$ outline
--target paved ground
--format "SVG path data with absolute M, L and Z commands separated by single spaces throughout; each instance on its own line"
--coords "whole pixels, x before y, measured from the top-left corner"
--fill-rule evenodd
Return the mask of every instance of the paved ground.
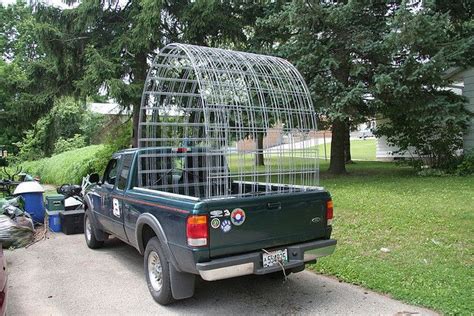
M 358 287 L 342 283 L 307 271 L 290 276 L 286 283 L 266 277 L 251 276 L 214 282 L 197 281 L 195 297 L 167 307 L 162 307 L 154 302 L 148 292 L 143 274 L 142 258 L 135 249 L 115 239 L 108 242 L 106 247 L 100 250 L 91 250 L 86 247 L 82 234 L 69 236 L 58 234 L 27 249 L 6 251 L 9 273 L 9 290 L 8 315 L 49 315 L 66 314 L 70 315 L 99 314 L 237 314 L 356 314 L 365 315 L 382 314 L 386 315 L 419 313 L 427 316 L 433 312 L 404 304 Z

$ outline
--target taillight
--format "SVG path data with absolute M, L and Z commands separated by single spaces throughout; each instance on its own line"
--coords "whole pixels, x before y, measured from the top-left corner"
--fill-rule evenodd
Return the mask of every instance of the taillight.
M 172 148 L 172 152 L 180 153 L 184 153 L 189 152 L 192 150 L 188 150 L 190 149 L 183 147 L 179 147 L 181 148 Z
M 192 215 L 187 218 L 186 232 L 187 238 L 187 242 L 189 246 L 198 247 L 207 245 L 208 237 L 208 232 L 207 215 Z
M 326 212 L 327 226 L 332 225 L 333 215 L 333 202 L 332 200 L 328 200 L 326 204 Z

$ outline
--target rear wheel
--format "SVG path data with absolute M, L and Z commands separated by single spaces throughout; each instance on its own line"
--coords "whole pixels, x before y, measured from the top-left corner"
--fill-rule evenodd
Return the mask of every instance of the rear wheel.
M 96 249 L 102 247 L 104 243 L 103 241 L 100 241 L 96 239 L 95 233 L 95 229 L 91 220 L 89 212 L 86 211 L 84 217 L 84 233 L 86 241 L 87 246 L 92 249 Z
M 157 237 L 153 237 L 147 243 L 144 256 L 144 269 L 148 288 L 154 300 L 162 305 L 166 305 L 172 303 L 174 300 L 172 295 L 169 263 Z

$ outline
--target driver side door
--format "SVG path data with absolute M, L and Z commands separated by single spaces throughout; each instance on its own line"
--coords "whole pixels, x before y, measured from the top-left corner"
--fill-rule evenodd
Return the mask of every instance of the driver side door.
M 120 157 L 113 157 L 109 162 L 107 166 L 102 180 L 102 184 L 99 193 L 101 196 L 101 203 L 98 214 L 98 221 L 105 231 L 112 233 L 121 237 L 120 230 L 116 230 L 122 226 L 123 231 L 123 223 L 120 218 L 114 215 L 114 197 L 113 197 L 116 184 L 117 178 L 120 162 Z

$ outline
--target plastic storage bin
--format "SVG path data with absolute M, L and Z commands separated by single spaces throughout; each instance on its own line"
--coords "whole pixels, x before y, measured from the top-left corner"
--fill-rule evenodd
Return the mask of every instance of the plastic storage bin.
M 49 195 L 51 196 L 46 196 L 45 201 L 46 199 L 46 209 L 50 211 L 64 211 L 65 209 L 65 200 L 64 195 Z
M 21 195 L 25 202 L 25 209 L 32 217 L 33 221 L 43 223 L 44 221 L 44 211 L 43 196 L 44 190 L 42 186 L 38 182 L 34 181 L 30 181 L 26 182 L 23 182 L 18 185 L 14 192 L 14 196 Z
M 52 211 L 46 210 L 47 217 L 50 230 L 54 232 L 61 232 L 61 223 L 59 211 Z
M 70 211 L 60 212 L 61 226 L 62 232 L 67 235 L 74 234 L 79 234 L 84 232 L 84 210 L 78 210 L 74 211 Z

